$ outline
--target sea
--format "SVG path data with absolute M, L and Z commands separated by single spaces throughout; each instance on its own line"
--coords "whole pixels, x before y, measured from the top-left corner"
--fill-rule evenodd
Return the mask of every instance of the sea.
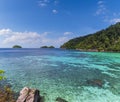
M 14 49 L 11 48 L 7 49 L 0 49 L 0 69 L 4 70 L 5 72 L 4 77 L 5 75 L 6 79 L 11 86 L 12 90 L 16 92 L 20 92 L 21 89 L 26 86 L 32 88 L 39 89 L 40 91 L 41 96 L 45 96 L 45 102 L 56 102 L 56 98 L 60 97 L 60 98 L 64 99 L 69 102 L 120 102 L 120 53 L 106 52 L 85 52 L 73 50 L 59 49 L 53 49 L 45 48 L 47 49 L 41 48 L 27 49 L 21 48 L 23 49 Z

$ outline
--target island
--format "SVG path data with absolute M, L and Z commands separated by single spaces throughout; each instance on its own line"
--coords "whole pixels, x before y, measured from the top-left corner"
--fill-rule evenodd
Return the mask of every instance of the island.
M 120 51 L 120 22 L 118 23 L 117 23 L 108 27 L 109 28 L 104 29 L 93 34 L 88 34 L 88 35 L 75 38 L 74 38 L 63 44 L 60 48 L 71 49 L 75 49 L 85 51 Z
M 23 48 L 19 45 L 14 45 L 13 48 Z
M 42 46 L 39 48 L 56 48 L 53 46 Z

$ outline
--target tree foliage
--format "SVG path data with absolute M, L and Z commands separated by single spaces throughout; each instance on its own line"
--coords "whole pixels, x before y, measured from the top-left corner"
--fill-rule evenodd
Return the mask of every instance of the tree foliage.
M 84 50 L 95 49 L 99 51 L 120 51 L 120 23 L 116 23 L 115 25 L 112 25 L 106 29 L 104 29 L 93 34 L 90 34 L 86 36 L 75 38 L 70 40 L 62 45 L 61 48 L 74 49 L 80 49 Z

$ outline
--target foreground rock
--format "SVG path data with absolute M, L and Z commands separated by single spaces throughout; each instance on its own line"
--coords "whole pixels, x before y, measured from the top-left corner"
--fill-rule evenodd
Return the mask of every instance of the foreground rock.
M 18 98 L 16 102 L 45 102 L 44 96 L 40 96 L 40 94 L 39 90 L 33 89 L 27 88 L 29 87 L 24 87 L 20 92 L 20 96 Z M 67 101 L 66 100 L 59 97 L 57 97 L 55 101 L 60 102 L 69 102 Z
M 24 87 L 20 92 L 20 96 L 18 98 L 16 102 L 44 102 L 44 100 L 42 96 L 40 96 L 40 94 L 39 90 L 33 89 L 27 88 L 29 87 Z

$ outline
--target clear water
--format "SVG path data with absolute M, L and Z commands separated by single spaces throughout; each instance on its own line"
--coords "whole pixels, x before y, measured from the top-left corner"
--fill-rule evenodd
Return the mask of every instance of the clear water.
M 45 96 L 45 102 L 55 102 L 56 97 L 60 97 L 67 100 L 69 102 L 120 102 L 120 53 L 114 53 L 92 52 L 83 52 L 71 50 L 53 49 L 0 49 L 0 69 L 2 69 L 6 71 L 5 75 L 9 81 L 12 86 L 12 90 L 19 92 L 23 87 L 27 86 L 32 88 L 36 88 L 40 90 L 41 94 Z M 99 79 L 105 82 L 103 86 L 104 87 L 99 87 L 86 84 L 87 80 L 92 80 L 94 79 Z

